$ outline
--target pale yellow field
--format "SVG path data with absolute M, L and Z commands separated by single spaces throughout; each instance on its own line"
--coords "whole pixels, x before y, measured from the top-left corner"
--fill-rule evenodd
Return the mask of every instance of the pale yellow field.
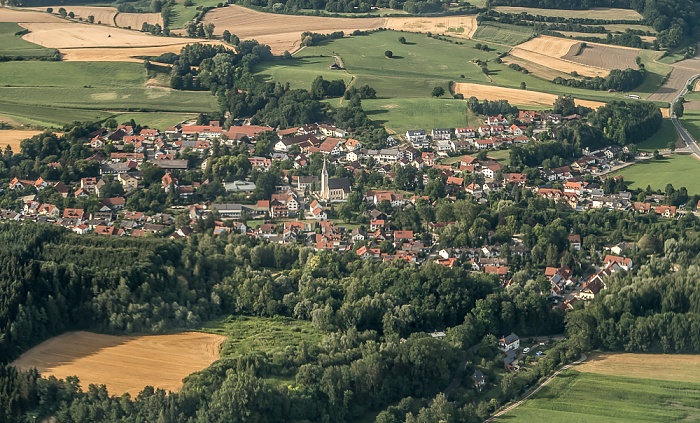
M 179 53 L 182 47 L 188 44 L 176 44 L 161 46 L 143 47 L 121 48 L 60 48 L 62 61 L 79 61 L 112 62 L 117 61 L 124 62 L 128 62 L 143 63 L 143 59 L 137 57 L 150 56 L 159 56 L 168 52 Z M 207 44 L 220 44 L 227 46 L 222 43 L 214 41 L 208 41 Z M 226 47 L 232 48 L 230 45 Z
M 618 69 L 637 68 L 636 59 L 641 50 L 635 48 L 612 46 L 588 42 L 579 55 L 575 55 L 577 48 L 572 48 L 567 55 L 563 56 L 563 59 L 594 67 L 609 69 Z
M 454 92 L 463 94 L 465 99 L 474 96 L 481 100 L 497 100 L 504 99 L 508 100 L 511 104 L 523 106 L 551 106 L 558 97 L 557 95 L 533 91 L 476 84 L 472 83 L 455 83 L 453 87 Z M 595 109 L 606 104 L 601 102 L 575 99 L 576 104 Z
M 476 16 L 470 15 L 468 16 L 432 17 L 428 18 L 423 17 L 389 18 L 383 27 L 395 30 L 414 32 L 423 32 L 441 33 L 455 37 L 468 38 L 472 37 L 477 28 Z M 463 32 L 448 32 L 450 28 L 458 29 L 463 27 Z
M 68 376 L 77 375 L 81 382 L 81 386 L 85 391 L 89 384 L 105 384 L 111 395 L 120 395 L 127 392 L 134 396 L 148 385 L 168 391 L 178 391 L 182 386 L 182 379 L 192 373 L 207 367 L 218 359 L 220 346 L 226 337 L 218 335 L 192 332 L 170 335 L 138 336 L 116 336 L 104 335 L 87 332 L 70 332 L 51 339 L 26 352 L 11 364 L 21 369 L 36 367 L 43 376 L 51 375 L 64 379 Z
M 130 28 L 134 30 L 140 31 L 144 23 L 148 23 L 152 25 L 158 24 L 163 28 L 163 21 L 162 16 L 158 13 L 119 13 L 116 17 L 117 26 L 124 28 Z
M 575 71 L 580 75 L 592 77 L 599 76 L 603 77 L 608 75 L 610 69 L 583 64 L 564 57 L 568 55 L 570 51 L 576 50 L 576 46 L 581 42 L 574 40 L 548 36 L 541 36 L 532 39 L 515 47 L 510 51 L 510 55 L 554 69 L 569 74 Z
M 4 152 L 4 150 L 8 144 L 15 153 L 20 152 L 20 144 L 22 140 L 29 138 L 42 132 L 43 131 L 29 130 L 0 130 L 0 147 Z M 0 122 L 6 121 L 1 117 L 0 118 Z
M 590 356 L 587 361 L 576 367 L 577 371 L 617 376 L 623 376 L 675 381 L 700 382 L 700 355 L 643 354 L 623 353 L 618 354 L 607 353 Z
M 89 15 L 94 16 L 94 23 L 100 23 L 104 25 L 115 26 L 114 19 L 118 12 L 117 8 L 111 7 L 76 6 L 68 5 L 59 5 L 55 6 L 46 6 L 53 8 L 53 14 L 58 13 L 58 10 L 62 7 L 66 9 L 67 13 L 73 12 L 76 18 L 81 18 L 86 22 Z M 39 11 L 45 11 L 47 7 L 35 7 L 29 9 Z
M 32 31 L 23 37 L 27 41 L 51 48 L 113 47 L 136 47 L 157 46 L 198 42 L 202 40 L 171 37 L 158 37 L 134 31 L 118 28 L 112 28 L 103 26 L 64 21 L 60 23 L 21 23 L 22 26 Z
M 6 7 L 0 7 L 0 22 L 8 22 L 27 23 L 31 22 L 38 23 L 65 22 L 64 20 L 57 16 L 48 13 L 25 9 L 22 10 L 5 8 Z
M 371 18 L 363 19 L 296 16 L 260 12 L 237 5 L 229 5 L 228 7 L 215 9 L 206 14 L 203 23 L 215 23 L 215 33 L 220 36 L 224 30 L 228 30 L 242 39 L 254 39 L 261 43 L 269 45 L 275 54 L 279 54 L 287 50 L 291 52 L 299 48 L 301 40 L 301 33 L 307 31 L 322 33 L 329 33 L 337 31 L 343 31 L 347 34 L 357 29 L 362 30 L 374 29 L 383 27 L 387 20 L 382 18 Z M 175 32 L 184 32 L 180 30 Z
M 606 20 L 612 19 L 619 20 L 642 20 L 642 16 L 634 10 L 630 9 L 604 8 L 593 8 L 586 10 L 544 9 L 525 7 L 498 6 L 494 8 L 497 12 L 519 14 L 524 12 L 533 15 L 576 18 L 603 19 Z

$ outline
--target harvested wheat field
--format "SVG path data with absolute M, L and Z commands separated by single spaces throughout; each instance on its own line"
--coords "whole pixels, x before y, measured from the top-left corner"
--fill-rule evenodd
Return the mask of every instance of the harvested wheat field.
M 535 16 L 547 16 L 571 18 L 582 18 L 607 20 L 611 19 L 620 20 L 639 21 L 644 18 L 637 12 L 631 9 L 607 8 L 592 8 L 588 10 L 543 9 L 539 8 L 499 6 L 493 9 L 499 12 L 515 14 L 526 13 Z
M 20 152 L 20 144 L 22 140 L 29 138 L 42 132 L 43 131 L 29 130 L 0 130 L 0 149 L 4 150 L 8 144 L 14 152 Z M 0 117 L 0 122 L 4 122 L 4 118 Z
M 116 17 L 116 25 L 123 28 L 129 28 L 140 31 L 144 23 L 148 23 L 152 25 L 158 24 L 163 28 L 163 20 L 160 13 L 119 13 Z
M 35 367 L 45 376 L 53 375 L 58 379 L 77 374 L 84 390 L 91 384 L 105 384 L 112 395 L 120 395 L 127 392 L 133 396 L 137 394 L 147 385 L 172 391 L 181 389 L 183 377 L 205 368 L 218 359 L 220 346 L 226 337 L 219 335 L 193 332 L 169 335 L 137 336 L 116 336 L 104 335 L 87 332 L 70 332 L 51 339 L 26 352 L 11 364 L 21 369 Z
M 452 88 L 455 93 L 460 93 L 464 95 L 465 99 L 474 96 L 481 100 L 494 100 L 507 99 L 511 104 L 523 106 L 551 106 L 558 97 L 557 95 L 541 92 L 485 85 L 470 83 L 455 83 Z M 601 102 L 586 100 L 575 99 L 576 104 L 595 109 L 606 104 Z
M 26 10 L 11 9 L 3 7 L 0 7 L 0 22 L 34 23 L 66 22 L 62 19 L 49 13 L 25 9 Z
M 178 53 L 187 43 L 161 46 L 122 48 L 60 48 L 61 59 L 63 61 L 100 62 L 128 62 L 143 63 L 144 60 L 139 57 L 150 56 L 159 56 L 167 52 Z M 214 41 L 203 42 L 209 44 L 222 44 L 228 48 L 232 47 L 222 43 Z
M 465 16 L 433 17 L 429 18 L 421 17 L 394 18 L 394 17 L 388 19 L 384 26 L 387 28 L 400 31 L 441 33 L 456 37 L 467 38 L 472 38 L 473 35 L 477 28 L 476 16 L 472 15 Z
M 576 367 L 576 371 L 617 376 L 623 376 L 664 380 L 692 382 L 700 383 L 700 355 L 646 354 L 623 353 L 615 354 L 605 354 L 592 355 L 587 361 Z
M 657 89 L 658 90 L 645 99 L 651 101 L 670 102 L 674 100 L 686 86 L 690 78 L 700 73 L 700 71 L 696 70 L 676 67 L 674 67 L 670 75 L 662 86 Z
M 502 59 L 504 64 L 509 65 L 515 63 L 522 67 L 527 69 L 529 73 L 543 79 L 550 81 L 558 77 L 567 78 L 571 78 L 570 74 L 533 62 L 517 57 L 508 55 Z
M 301 33 L 307 31 L 322 33 L 328 33 L 339 31 L 350 33 L 355 30 L 367 30 L 383 27 L 387 20 L 383 18 L 364 18 L 360 19 L 298 16 L 265 13 L 235 5 L 229 5 L 228 7 L 218 8 L 207 13 L 203 19 L 203 23 L 213 23 L 215 27 L 215 34 L 220 35 L 227 29 L 242 39 L 254 39 L 261 43 L 269 45 L 275 54 L 280 54 L 286 50 L 291 51 L 298 49 L 301 41 Z M 178 29 L 178 34 L 184 31 Z
M 99 23 L 105 25 L 114 26 L 115 24 L 114 20 L 117 15 L 118 11 L 115 7 L 84 6 L 60 5 L 55 6 L 47 6 L 53 8 L 53 13 L 57 13 L 60 8 L 62 7 L 66 9 L 67 13 L 73 12 L 76 18 L 81 18 L 85 21 L 87 21 L 89 15 L 94 17 L 94 23 Z M 39 11 L 46 11 L 46 7 L 35 7 L 29 9 Z
M 577 48 L 579 41 L 562 38 L 547 36 L 540 36 L 518 45 L 510 51 L 510 55 L 522 59 L 542 65 L 568 74 L 575 71 L 580 75 L 593 77 L 598 76 L 604 77 L 609 73 L 609 69 L 590 66 L 563 59 L 571 50 Z
M 157 46 L 190 43 L 201 41 L 194 39 L 184 39 L 176 37 L 158 37 L 125 29 L 71 22 L 61 23 L 24 23 L 20 25 L 32 31 L 22 38 L 27 41 L 47 47 L 52 48 L 116 47 L 134 47 Z
M 639 55 L 639 49 L 625 47 L 611 46 L 587 42 L 586 47 L 582 49 L 580 54 L 576 55 L 578 49 L 578 45 L 572 47 L 570 51 L 563 57 L 564 59 L 590 66 L 607 69 L 621 69 L 623 70 L 628 68 L 637 69 L 636 59 Z

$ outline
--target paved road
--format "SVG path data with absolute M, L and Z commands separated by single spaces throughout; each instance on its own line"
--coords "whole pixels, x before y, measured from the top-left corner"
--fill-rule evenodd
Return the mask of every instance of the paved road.
M 696 157 L 696 158 L 700 159 L 700 147 L 697 142 L 689 133 L 680 123 L 677 118 L 673 117 L 671 120 L 675 127 L 681 138 Z
M 520 400 L 504 408 L 493 415 L 488 419 L 484 422 L 486 423 L 490 422 L 494 419 L 501 416 L 523 404 L 525 401 L 538 392 L 545 386 L 549 384 L 557 375 L 563 371 L 567 370 L 574 366 L 583 362 L 587 359 L 586 355 L 582 353 L 580 359 L 570 364 L 566 365 L 562 367 L 556 371 L 546 379 L 539 385 L 533 389 L 528 393 Z

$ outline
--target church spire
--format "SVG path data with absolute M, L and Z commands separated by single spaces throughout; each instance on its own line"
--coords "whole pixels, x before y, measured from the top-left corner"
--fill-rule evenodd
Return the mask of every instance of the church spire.
M 321 199 L 325 200 L 329 200 L 330 194 L 328 184 L 328 172 L 326 166 L 326 159 L 324 156 L 323 166 L 321 174 L 321 188 L 320 195 Z

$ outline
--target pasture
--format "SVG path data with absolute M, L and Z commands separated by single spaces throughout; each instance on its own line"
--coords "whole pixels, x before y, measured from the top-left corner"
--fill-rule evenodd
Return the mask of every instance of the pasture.
M 586 10 L 545 9 L 538 8 L 522 7 L 499 6 L 494 8 L 498 12 L 515 14 L 526 13 L 535 16 L 545 16 L 571 18 L 597 19 L 606 20 L 613 18 L 617 20 L 642 21 L 642 16 L 634 10 L 630 9 L 602 8 L 593 8 Z
M 230 316 L 220 321 L 216 321 L 205 324 L 202 330 L 206 332 L 225 336 L 226 340 L 222 343 L 221 354 L 222 358 L 234 357 L 253 352 L 263 352 L 270 354 L 282 352 L 289 346 L 297 346 L 303 343 L 309 345 L 316 345 L 321 341 L 323 334 L 312 326 L 311 322 L 280 317 L 270 318 L 239 316 Z
M 700 111 L 692 110 L 686 110 L 683 117 L 681 118 L 682 124 L 696 141 L 700 141 Z
M 93 120 L 99 116 L 112 115 L 117 111 L 188 112 L 206 112 L 216 108 L 216 98 L 208 92 L 194 92 L 178 91 L 163 87 L 148 85 L 148 74 L 141 64 L 131 63 L 86 62 L 6 62 L 0 69 L 0 115 L 6 114 L 14 118 L 21 116 L 31 121 L 22 123 L 65 123 L 74 120 Z M 81 111 L 79 116 L 72 115 L 75 110 Z
M 0 122 L 7 122 L 13 124 L 29 125 L 41 127 L 60 128 L 68 122 L 79 121 L 99 121 L 108 118 L 113 112 L 98 110 L 92 110 L 68 108 L 62 108 L 53 106 L 39 105 L 22 105 L 3 102 L 0 98 Z
M 651 151 L 658 149 L 667 149 L 670 141 L 675 140 L 678 144 L 679 140 L 678 135 L 672 123 L 669 119 L 664 119 L 660 130 L 649 138 L 636 145 L 640 150 Z
M 513 25 L 495 22 L 485 21 L 480 24 L 472 36 L 473 39 L 478 40 L 511 46 L 515 46 L 529 40 L 534 34 L 534 30 L 530 27 Z
M 260 79 L 279 81 L 285 83 L 289 83 L 292 89 L 310 89 L 312 81 L 319 75 L 328 80 L 332 80 L 343 79 L 346 84 L 350 82 L 351 76 L 345 70 L 332 70 L 328 67 L 336 61 L 332 56 L 306 56 L 302 54 L 298 54 L 296 58 L 292 60 L 278 60 L 274 62 L 259 65 L 255 68 L 255 72 Z
M 9 144 L 13 152 L 20 152 L 20 144 L 22 140 L 29 138 L 42 132 L 43 131 L 29 130 L 0 130 L 0 149 L 4 150 Z M 4 121 L 3 120 L 2 116 L 0 116 L 0 122 Z
M 80 378 L 82 390 L 87 390 L 88 384 L 106 384 L 110 394 L 119 396 L 126 392 L 134 396 L 148 385 L 168 391 L 178 391 L 182 386 L 182 379 L 192 373 L 207 367 L 219 358 L 219 348 L 225 338 L 221 335 L 192 332 L 168 335 L 138 336 L 114 336 L 85 332 L 71 332 L 50 339 L 26 352 L 11 364 L 23 370 L 35 367 L 45 376 L 52 375 L 59 378 L 76 375 Z
M 466 102 L 461 100 L 426 98 L 394 98 L 392 99 L 362 100 L 362 104 L 369 117 L 374 121 L 385 126 L 388 131 L 403 134 L 410 129 L 425 128 L 429 129 L 442 127 L 451 128 L 473 125 L 479 125 L 479 121 L 468 122 L 466 111 Z
M 187 7 L 184 6 L 184 0 L 176 0 L 174 7 L 172 8 L 174 15 L 169 26 L 174 29 L 183 27 L 187 21 L 192 20 L 197 12 L 197 7 L 215 7 L 221 0 L 193 0 L 193 6 Z
M 685 187 L 690 195 L 700 194 L 700 160 L 696 159 L 693 155 L 685 154 L 675 154 L 660 160 L 645 160 L 614 173 L 613 176 L 622 175 L 632 190 L 638 188 L 645 189 L 648 185 L 655 189 L 659 189 L 664 190 L 666 185 L 670 183 L 677 189 Z
M 0 56 L 21 57 L 30 59 L 48 57 L 52 56 L 56 50 L 42 47 L 24 40 L 19 36 L 14 34 L 24 29 L 17 24 L 9 22 L 0 22 Z
M 197 118 L 197 114 L 174 113 L 150 113 L 126 113 L 113 116 L 120 124 L 125 122 L 129 122 L 132 118 L 140 125 L 162 130 L 175 125 L 184 121 L 195 119 Z

